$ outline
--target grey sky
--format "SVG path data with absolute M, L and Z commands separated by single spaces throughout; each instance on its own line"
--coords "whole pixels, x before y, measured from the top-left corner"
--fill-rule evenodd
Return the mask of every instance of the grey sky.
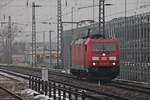
M 41 41 L 42 39 L 41 31 L 45 31 L 54 30 L 53 37 L 57 36 L 56 35 L 56 22 L 57 18 L 56 19 L 57 9 L 57 0 L 29 0 L 29 6 L 27 9 L 27 0 L 0 0 L 0 20 L 2 21 L 4 20 L 4 16 L 5 14 L 6 18 L 5 20 L 7 21 L 8 16 L 12 16 L 12 21 L 19 23 L 18 26 L 18 27 L 23 29 L 23 32 L 21 33 L 24 37 L 19 39 L 30 40 L 31 40 L 31 37 L 26 37 L 26 39 L 24 34 L 31 34 L 31 13 L 32 15 L 31 10 L 32 2 L 34 1 L 36 4 L 44 6 L 40 8 L 36 8 L 36 13 L 37 29 L 38 33 L 40 31 L 38 34 L 38 40 Z M 71 8 L 74 7 L 74 21 L 79 21 L 85 19 L 93 19 L 93 7 L 79 10 L 76 10 L 80 7 L 85 7 L 93 4 L 93 0 L 67 0 L 62 0 L 62 14 L 64 15 L 63 18 L 64 21 L 71 21 L 71 13 L 68 14 L 68 12 L 71 12 Z M 123 17 L 124 15 L 124 1 L 126 0 L 106 0 L 106 3 L 114 4 L 112 6 L 106 7 L 106 20 L 110 20 L 116 17 Z M 127 0 L 127 15 L 132 15 L 145 12 L 149 12 L 150 1 L 148 0 Z M 97 22 L 98 20 L 98 7 L 95 7 L 95 13 L 94 18 Z M 42 24 L 39 22 L 43 22 L 43 21 L 55 23 L 55 24 L 47 25 Z M 71 25 L 66 25 L 65 24 L 64 29 L 69 29 Z M 98 5 L 98 0 L 94 0 L 96 5 L 97 3 Z M 66 1 L 67 1 L 67 7 L 66 5 Z M 149 5 L 147 6 L 142 6 L 144 5 Z M 143 9 L 138 9 L 138 8 L 142 8 Z M 130 10 L 133 9 L 135 10 Z

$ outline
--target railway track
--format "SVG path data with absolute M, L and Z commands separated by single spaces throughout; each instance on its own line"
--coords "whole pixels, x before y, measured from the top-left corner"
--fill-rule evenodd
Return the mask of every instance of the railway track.
M 0 100 L 25 100 L 25 99 L 16 94 L 13 93 L 7 89 L 2 86 L 0 86 Z
M 111 86 L 121 88 L 133 91 L 142 93 L 146 94 L 150 94 L 150 87 L 140 86 L 141 85 L 136 85 L 136 83 L 129 83 L 122 81 L 113 81 L 107 85 Z
M 49 78 L 49 81 L 51 81 L 57 83 L 57 84 L 63 84 L 68 87 L 68 86 L 75 89 L 74 89 L 83 90 L 83 91 L 86 91 L 87 94 L 84 94 L 89 97 L 90 96 L 94 98 L 98 98 L 102 96 L 108 97 L 107 98 L 112 98 L 112 100 L 130 100 L 127 98 L 123 96 L 117 95 L 116 94 L 113 94 L 107 91 L 97 90 L 97 87 L 91 85 L 91 86 L 87 86 L 88 85 L 82 84 L 82 83 L 74 83 L 74 82 L 71 82 L 71 83 L 69 82 L 62 81 L 60 79 L 58 80 L 58 79 L 52 79 L 52 78 Z M 22 70 L 19 71 L 19 70 L 17 72 L 19 72 L 23 74 L 26 74 L 26 75 L 33 75 L 33 76 L 37 76 L 40 77 L 40 75 L 37 75 L 37 72 L 36 75 L 35 74 L 33 75 L 33 70 L 31 74 L 31 70 L 29 71 L 29 70 L 27 70 L 25 71 L 25 70 L 23 70 L 24 73 L 22 73 Z M 11 72 L 8 72 L 9 74 L 11 74 Z M 92 100 L 96 100 L 96 99 L 92 99 Z M 13 71 L 14 71 L 14 68 L 13 68 Z M 7 72 L 6 70 L 4 72 Z M 9 70 L 11 70 L 10 68 Z M 14 73 L 12 73 L 14 75 Z M 94 96 L 93 94 L 95 94 Z M 99 100 L 99 99 L 97 99 L 97 100 Z M 18 74 L 17 74 L 18 77 Z M 90 94 L 92 94 L 90 95 Z M 21 76 L 22 77 L 22 76 Z M 80 92 L 79 92 L 80 93 Z
M 52 77 L 56 76 L 60 78 L 53 79 L 56 81 L 60 79 L 62 79 L 63 81 L 63 78 L 61 77 L 66 77 L 66 79 L 64 78 L 64 81 L 62 82 L 67 82 L 71 84 L 76 84 L 74 85 L 79 86 L 85 89 L 89 89 L 90 91 L 98 89 L 97 90 L 97 92 L 101 93 L 103 95 L 107 95 L 104 93 L 107 93 L 112 87 L 114 90 L 119 88 L 120 89 L 123 91 L 131 91 L 128 93 L 132 93 L 135 92 L 135 94 L 138 92 L 147 96 L 147 94 L 148 96 L 150 92 L 150 88 L 148 87 L 141 86 L 137 85 L 134 84 L 136 83 L 133 83 L 131 84 L 119 81 L 113 81 L 110 83 L 106 84 L 102 84 L 101 87 L 98 87 L 96 83 L 91 83 L 87 82 L 84 80 L 75 79 L 77 78 L 75 77 L 70 75 L 68 76 L 67 74 L 58 72 L 50 71 L 51 77 L 48 78 L 51 79 L 52 79 Z M 117 94 L 116 92 L 114 93 L 109 93 L 110 95 L 108 96 L 113 96 L 113 95 L 117 97 L 118 96 L 119 98 L 119 96 L 115 94 Z M 125 97 L 124 99 L 126 100 L 130 100 L 130 97 Z M 40 72 L 39 69 L 37 69 L 35 70 L 39 73 Z M 132 99 L 135 100 L 139 100 L 143 97 L 140 96 L 140 99 Z M 121 98 L 122 97 L 124 96 L 119 94 Z M 25 70 L 25 68 L 22 69 Z M 103 89 L 106 88 L 108 89 Z M 123 99 L 119 99 L 122 100 L 123 100 Z M 149 99 L 144 99 L 147 100 Z M 111 91 L 113 92 L 115 91 Z M 132 98 L 134 98 L 133 96 Z

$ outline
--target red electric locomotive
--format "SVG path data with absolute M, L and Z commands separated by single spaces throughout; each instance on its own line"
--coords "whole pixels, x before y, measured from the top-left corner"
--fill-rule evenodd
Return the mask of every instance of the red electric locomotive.
M 74 75 L 80 77 L 84 77 L 97 80 L 111 80 L 119 75 L 120 67 L 120 58 L 119 47 L 119 43 L 116 39 L 112 39 L 108 38 L 109 39 L 99 37 L 98 35 L 93 35 L 85 38 L 81 38 L 75 41 L 71 44 L 71 67 L 70 72 Z

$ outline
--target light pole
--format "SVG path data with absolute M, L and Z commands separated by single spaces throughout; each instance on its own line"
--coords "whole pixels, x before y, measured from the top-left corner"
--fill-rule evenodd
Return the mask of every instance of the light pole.
M 52 63 L 52 58 L 51 60 L 52 52 L 52 44 L 51 37 L 51 33 L 55 31 L 50 30 L 49 33 L 49 67 L 53 68 L 51 67 Z
M 125 26 L 124 31 L 125 37 L 125 41 L 127 41 L 127 37 L 128 39 L 126 31 L 127 30 L 126 26 L 126 22 L 127 12 L 127 1 L 125 0 L 125 11 L 124 24 Z M 126 45 L 128 44 L 126 43 L 128 42 L 124 42 L 125 47 L 124 48 L 124 53 L 126 51 L 125 48 L 127 49 Z M 125 56 L 127 53 L 124 54 L 124 59 L 127 59 L 125 57 L 127 56 Z
M 8 55 L 7 53 L 8 57 L 8 64 L 12 64 L 12 38 L 11 25 L 11 16 L 9 16 L 8 27 L 8 35 L 6 41 L 7 41 L 7 45 Z
M 74 7 L 72 7 L 72 19 L 71 17 L 72 21 L 72 36 L 73 34 L 73 11 Z
M 43 65 L 45 65 L 46 64 L 45 59 L 45 32 L 43 32 Z

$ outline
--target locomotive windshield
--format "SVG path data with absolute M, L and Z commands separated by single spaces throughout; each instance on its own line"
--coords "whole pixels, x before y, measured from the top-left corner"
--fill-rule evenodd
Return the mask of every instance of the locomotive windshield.
M 115 45 L 114 43 L 106 43 L 102 42 L 104 43 L 93 43 L 92 50 L 96 52 L 105 52 L 103 51 L 108 52 L 115 51 L 116 50 Z

